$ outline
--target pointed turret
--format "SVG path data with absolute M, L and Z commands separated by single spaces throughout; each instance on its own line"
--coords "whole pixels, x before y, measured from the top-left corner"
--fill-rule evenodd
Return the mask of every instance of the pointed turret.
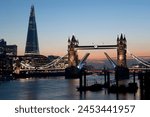
M 70 45 L 71 41 L 69 36 L 68 39 L 68 45 Z
M 72 37 L 71 41 L 74 42 L 76 41 L 76 39 L 74 35 L 72 35 Z
M 120 39 L 122 40 L 123 38 L 123 34 L 121 33 Z
M 119 40 L 119 35 L 117 35 L 117 44 L 119 44 L 120 38 Z
M 68 42 L 70 42 L 70 37 L 68 37 Z
M 117 41 L 119 41 L 119 35 L 117 35 Z
M 124 34 L 124 40 L 126 43 L 126 38 Z

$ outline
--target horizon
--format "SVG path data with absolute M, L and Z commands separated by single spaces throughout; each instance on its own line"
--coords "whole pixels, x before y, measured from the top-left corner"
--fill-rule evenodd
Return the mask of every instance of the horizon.
M 120 35 L 122 33 L 126 35 L 127 41 L 127 47 L 131 52 L 137 56 L 150 56 L 149 52 L 150 48 L 149 44 L 150 32 L 149 34 L 150 26 L 150 15 L 147 15 L 150 10 L 149 6 L 150 2 L 147 0 L 135 0 L 131 1 L 129 0 L 125 0 L 121 1 L 117 0 L 112 1 L 96 0 L 93 2 L 90 0 L 79 0 L 73 1 L 65 0 L 61 1 L 57 0 L 53 0 L 35 1 L 37 0 L 25 1 L 16 0 L 10 1 L 6 0 L 1 2 L 0 7 L 1 20 L 0 24 L 1 26 L 0 33 L 0 37 L 5 39 L 7 42 L 7 44 L 16 44 L 18 47 L 18 55 L 24 55 L 26 38 L 27 38 L 27 30 L 30 11 L 31 4 L 35 6 L 35 13 L 37 26 L 40 54 L 48 56 L 49 55 L 57 55 L 62 56 L 67 53 L 67 41 L 69 36 L 70 38 L 74 32 L 75 36 L 79 41 L 79 45 L 93 45 L 112 44 L 116 44 L 117 39 L 117 35 Z M 105 55 L 103 54 L 103 50 L 97 50 L 91 51 L 90 59 L 104 59 Z M 108 54 L 112 57 L 116 57 L 116 50 L 107 50 Z M 78 56 L 82 57 L 88 51 L 80 51 Z

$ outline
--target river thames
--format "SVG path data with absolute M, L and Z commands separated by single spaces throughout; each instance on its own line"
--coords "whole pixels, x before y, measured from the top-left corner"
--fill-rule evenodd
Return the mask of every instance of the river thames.
M 37 78 L 31 78 L 21 79 L 3 82 L 0 82 L 0 99 L 3 100 L 117 100 L 115 99 L 124 100 L 140 100 L 139 89 L 135 94 L 131 93 L 120 94 L 117 96 L 118 95 L 111 93 L 109 95 L 106 89 L 96 92 L 86 91 L 81 93 L 77 91 L 77 87 L 79 86 L 79 79 L 64 79 L 66 78 L 62 76 L 61 77 L 57 77 Z M 101 83 L 103 82 L 103 78 L 99 76 L 96 76 L 90 75 L 88 76 L 87 77 L 87 86 L 88 84 L 92 84 L 95 82 Z

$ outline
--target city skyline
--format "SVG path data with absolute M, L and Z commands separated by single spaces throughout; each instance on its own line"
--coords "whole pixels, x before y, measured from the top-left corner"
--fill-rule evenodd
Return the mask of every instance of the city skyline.
M 40 53 L 44 55 L 57 55 L 64 56 L 67 52 L 67 39 L 74 34 L 79 41 L 79 45 L 89 45 L 112 44 L 116 44 L 117 39 L 117 35 L 120 35 L 121 33 L 125 34 L 127 41 L 128 50 L 138 56 L 149 56 L 150 49 L 149 44 L 150 32 L 149 34 L 150 26 L 150 15 L 148 15 L 150 8 L 149 9 L 150 2 L 147 0 L 121 0 L 123 1 L 117 0 L 110 1 L 106 0 L 94 0 L 96 1 L 88 0 L 50 0 L 38 1 L 34 0 L 22 1 L 16 0 L 10 1 L 6 0 L 1 2 L 0 7 L 1 22 L 0 23 L 1 27 L 0 32 L 0 38 L 4 38 L 9 44 L 17 44 L 18 48 L 18 54 L 23 56 L 25 49 L 25 44 L 27 35 L 28 19 L 31 5 L 35 6 L 37 29 L 39 41 L 39 45 Z M 103 50 L 92 51 L 90 58 L 104 58 Z M 116 55 L 116 50 L 106 50 L 110 56 L 115 57 Z M 86 52 L 84 51 L 78 53 L 83 54 Z

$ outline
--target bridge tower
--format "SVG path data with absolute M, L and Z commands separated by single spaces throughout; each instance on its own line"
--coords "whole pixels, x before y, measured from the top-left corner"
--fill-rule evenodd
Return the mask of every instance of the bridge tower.
M 117 37 L 117 65 L 121 67 L 127 67 L 126 58 L 126 50 L 127 48 L 126 41 L 127 43 L 125 35 L 124 37 L 123 37 L 122 33 L 120 37 L 121 38 Z
M 122 83 L 124 84 L 117 82 L 123 80 L 124 79 L 128 79 L 129 77 L 129 70 L 127 66 L 126 59 L 126 53 L 127 47 L 126 43 L 127 43 L 125 35 L 124 38 L 122 33 L 119 39 L 119 35 L 117 38 L 117 66 L 115 70 L 116 80 L 118 85 L 125 85 L 125 82 Z
M 68 63 L 69 67 L 73 67 L 72 66 L 76 67 L 78 64 L 78 56 L 76 48 L 75 50 L 76 45 L 77 47 L 79 43 L 78 40 L 77 41 L 74 35 L 73 35 L 71 39 L 69 37 L 68 42 Z
M 79 43 L 77 39 L 76 39 L 74 35 L 73 35 L 71 39 L 69 37 L 68 42 L 68 66 L 65 70 L 65 76 L 67 79 L 72 78 L 79 78 L 79 69 L 77 67 L 78 63 L 79 59 L 78 61 L 78 56 L 77 51 L 75 47 L 77 47 Z

